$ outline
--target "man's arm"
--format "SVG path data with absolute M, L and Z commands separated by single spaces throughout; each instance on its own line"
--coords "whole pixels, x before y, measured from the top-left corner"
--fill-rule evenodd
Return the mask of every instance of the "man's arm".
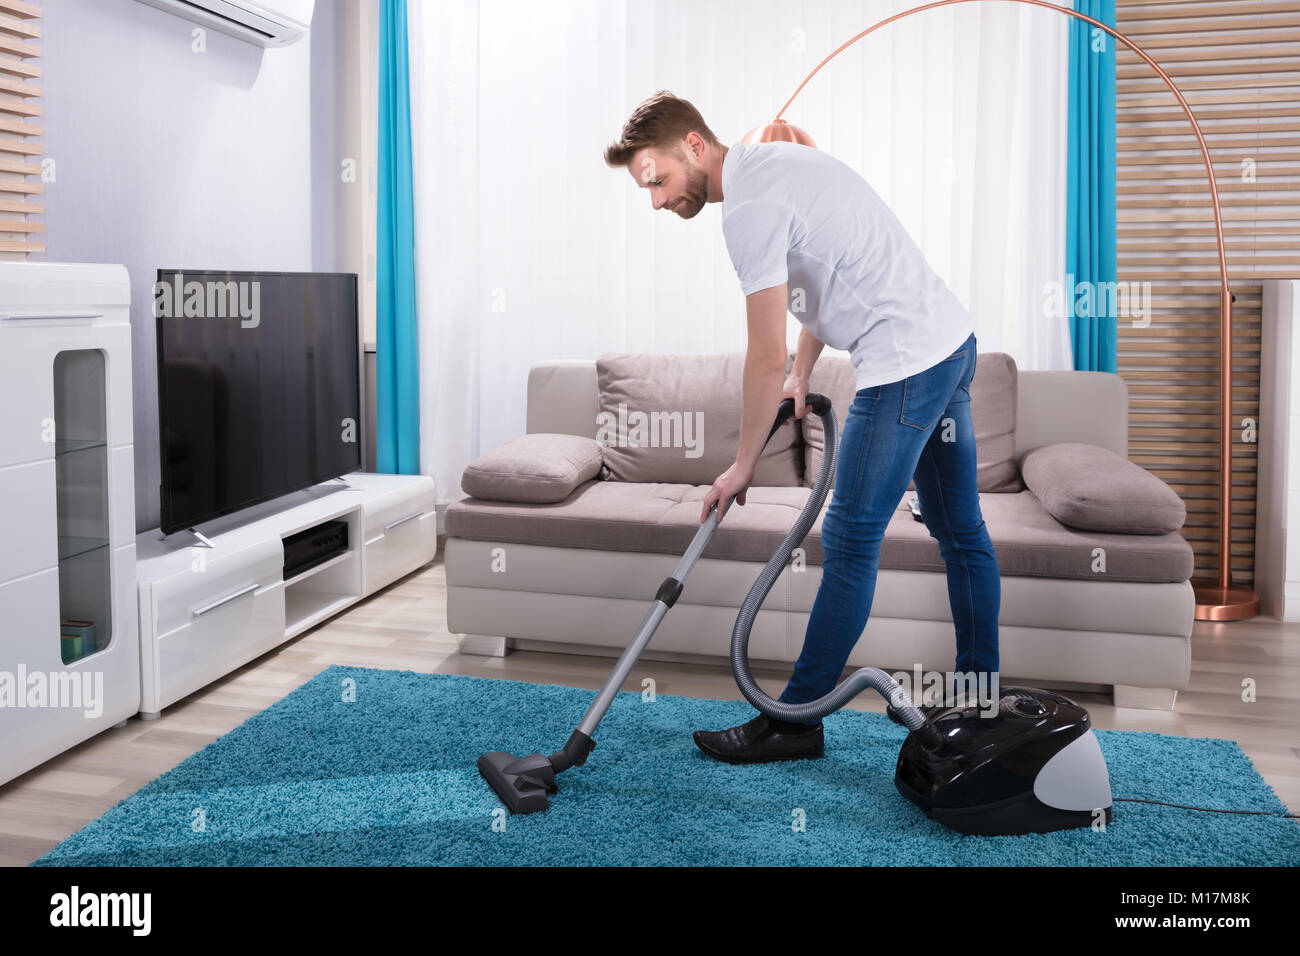
M 782 391 L 782 397 L 793 397 L 796 401 L 795 418 L 803 418 L 806 412 L 805 400 L 812 371 L 824 347 L 823 343 L 804 328 L 799 337 L 794 361 Z
M 796 352 L 791 374 L 806 380 L 810 378 L 812 370 L 824 347 L 824 343 L 813 336 L 807 329 L 802 329 L 799 337 Z
M 738 504 L 745 504 L 745 491 L 750 483 L 782 395 L 787 353 L 785 334 L 788 299 L 787 285 L 783 284 L 751 293 L 746 300 L 748 339 L 743 375 L 741 428 L 736 458 L 732 466 L 716 480 L 703 502 L 700 521 L 705 520 L 712 505 L 717 502 L 724 506 L 727 499 L 734 495 Z

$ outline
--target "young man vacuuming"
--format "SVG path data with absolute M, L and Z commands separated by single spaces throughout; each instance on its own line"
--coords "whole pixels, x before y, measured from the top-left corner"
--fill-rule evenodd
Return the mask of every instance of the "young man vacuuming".
M 924 520 L 943 557 L 956 639 L 956 681 L 997 692 L 1000 580 L 996 557 L 980 511 L 969 389 L 978 355 L 972 319 L 878 195 L 860 175 L 824 151 L 788 142 L 722 145 L 692 104 L 663 90 L 638 106 L 604 156 L 610 168 L 627 168 L 637 186 L 649 192 L 653 206 L 691 220 L 708 203 L 721 202 L 724 238 L 746 302 L 748 338 L 743 380 L 741 433 L 735 461 L 713 484 L 703 502 L 700 520 L 734 496 L 742 507 L 774 413 L 783 397 L 794 397 L 797 417 L 803 417 L 810 376 L 825 343 L 850 353 L 857 391 L 844 425 L 832 497 L 822 525 L 823 574 L 798 661 L 780 701 L 803 704 L 833 690 L 870 615 L 884 531 L 913 480 Z M 740 763 L 820 757 L 824 750 L 822 725 L 781 722 L 761 715 L 732 729 L 695 732 L 697 746 L 716 759 Z M 802 325 L 792 368 L 787 375 L 786 315 L 789 310 Z

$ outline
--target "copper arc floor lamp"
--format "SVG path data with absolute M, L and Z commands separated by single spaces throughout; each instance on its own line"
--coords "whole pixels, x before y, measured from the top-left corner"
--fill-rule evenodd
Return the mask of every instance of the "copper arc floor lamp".
M 1014 2 L 1045 8 L 1088 22 L 1124 43 L 1154 70 L 1177 99 L 1190 124 L 1199 144 L 1208 180 L 1213 209 L 1220 273 L 1221 354 L 1220 377 L 1220 513 L 1218 541 L 1219 571 L 1216 583 L 1193 582 L 1196 603 L 1195 618 L 1199 620 L 1226 621 L 1249 618 L 1258 614 L 1259 598 L 1254 590 L 1232 585 L 1230 561 L 1231 453 L 1232 442 L 1231 379 L 1232 364 L 1231 303 L 1220 203 L 1212 163 L 1205 138 L 1184 97 L 1168 75 L 1149 55 L 1130 39 L 1106 24 L 1071 9 L 1041 0 L 938 0 L 893 15 L 874 24 L 847 41 L 822 60 L 807 76 L 770 122 L 750 131 L 743 139 L 744 143 L 787 141 L 815 148 L 815 143 L 806 132 L 781 118 L 794 100 L 817 72 L 847 47 L 888 24 L 923 11 L 961 3 L 992 2 Z

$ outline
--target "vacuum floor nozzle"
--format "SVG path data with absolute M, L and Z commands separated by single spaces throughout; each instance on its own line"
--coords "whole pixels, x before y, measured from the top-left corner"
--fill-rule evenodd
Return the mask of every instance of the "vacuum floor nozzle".
M 524 814 L 545 810 L 549 807 L 548 795 L 558 791 L 554 779 L 554 770 L 549 757 L 540 753 L 521 758 L 505 752 L 492 752 L 481 755 L 477 763 L 479 772 L 505 804 L 511 814 Z

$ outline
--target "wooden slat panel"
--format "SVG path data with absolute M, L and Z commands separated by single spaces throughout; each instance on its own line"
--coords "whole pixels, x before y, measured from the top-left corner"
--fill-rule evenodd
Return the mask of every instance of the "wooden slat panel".
M 37 164 L 28 163 L 0 157 L 0 172 L 8 172 L 17 173 L 23 175 L 40 175 L 41 171 L 41 166 Z
M 1145 180 L 1164 182 L 1184 180 L 1203 185 L 1206 181 L 1204 166 L 1182 169 L 1134 169 L 1126 171 L 1124 179 L 1131 183 L 1139 183 Z M 1300 172 L 1300 166 L 1288 166 L 1272 161 L 1272 156 L 1251 157 L 1256 163 L 1255 174 L 1261 181 L 1274 177 L 1287 177 L 1293 188 L 1300 188 L 1295 185 Z M 1216 183 L 1221 185 L 1226 182 L 1241 181 L 1242 166 L 1240 160 L 1229 164 L 1215 163 Z
M 1209 123 L 1228 119 L 1232 120 L 1265 117 L 1294 117 L 1297 111 L 1294 105 L 1278 107 L 1263 107 L 1256 105 L 1260 100 L 1228 109 L 1215 109 L 1211 108 L 1193 109 L 1198 122 L 1204 130 Z M 1158 122 L 1170 120 L 1186 121 L 1180 107 L 1175 103 L 1172 107 L 1162 110 L 1156 110 L 1145 112 L 1131 112 L 1120 110 L 1118 116 L 1118 126 L 1125 127 L 1128 133 L 1141 131 L 1127 128 L 1129 124 Z M 1289 95 L 1284 95 L 1284 99 L 1289 101 L 1293 98 Z
M 1132 38 L 1144 49 L 1152 49 L 1152 45 L 1175 39 L 1181 34 L 1198 34 L 1207 31 L 1207 25 L 1204 21 L 1153 20 L 1128 24 L 1121 31 Z M 1225 40 L 1236 31 L 1252 31 L 1257 40 L 1259 29 L 1280 30 L 1300 26 L 1300 17 L 1292 6 L 1291 10 L 1270 17 L 1216 18 L 1213 22 L 1214 32 Z
M 1216 4 L 1183 0 L 1168 0 L 1164 2 L 1138 2 L 1134 0 L 1116 0 L 1117 28 L 1120 32 L 1127 32 L 1128 22 L 1145 22 L 1176 19 L 1216 17 L 1241 17 L 1250 15 L 1283 14 L 1292 14 L 1296 12 L 1295 3 L 1282 0 L 1270 2 L 1233 2 Z
M 1256 46 L 1259 42 L 1257 31 L 1227 32 L 1217 32 L 1208 36 L 1199 33 L 1204 27 L 1196 29 L 1196 25 L 1188 23 L 1189 29 L 1181 35 L 1155 34 L 1144 40 L 1138 40 L 1136 44 L 1164 67 L 1167 60 L 1177 59 L 1166 55 L 1167 51 L 1191 49 L 1200 50 L 1220 50 L 1238 45 Z M 1281 30 L 1281 23 L 1272 32 L 1272 41 L 1293 43 L 1300 40 L 1300 30 Z M 1129 62 L 1140 62 L 1138 55 L 1121 43 L 1116 50 Z M 1215 59 L 1208 52 L 1204 59 Z
M 10 133 L 21 136 L 41 136 L 43 131 L 42 126 L 13 119 L 0 115 L 0 133 Z
M 1121 209 L 1118 215 L 1119 222 L 1143 222 L 1166 221 L 1173 223 L 1185 223 L 1210 221 L 1212 226 L 1212 215 L 1208 212 L 1194 215 L 1189 213 L 1171 212 L 1165 215 L 1134 211 L 1126 212 Z M 1261 208 L 1251 215 L 1249 210 L 1241 211 L 1230 208 L 1220 208 L 1224 223 L 1240 221 L 1294 220 L 1296 214 L 1286 210 Z M 1208 211 L 1208 201 L 1206 205 Z
M 1140 150 L 1146 152 L 1161 153 L 1175 151 L 1199 157 L 1199 147 L 1189 126 L 1184 142 L 1152 142 L 1142 139 L 1122 140 L 1117 143 L 1117 151 Z M 1207 145 L 1213 146 L 1214 150 L 1220 151 L 1232 148 L 1265 149 L 1272 146 L 1284 147 L 1293 146 L 1294 142 L 1289 138 L 1265 138 L 1255 137 L 1227 140 L 1213 140 L 1207 135 Z M 1170 162 L 1177 161 L 1166 156 L 1157 161 Z M 1213 162 L 1213 151 L 1210 160 Z
M 0 240 L 0 252 L 43 253 L 45 250 L 45 244 L 40 242 L 21 241 L 17 240 L 10 241 L 6 240 Z
M 1216 177 L 1216 188 L 1221 198 L 1225 193 L 1238 192 L 1299 192 L 1300 188 L 1295 182 L 1279 181 L 1258 181 L 1251 183 L 1236 181 L 1232 179 L 1221 180 Z M 1208 201 L 1209 187 L 1202 176 L 1202 183 L 1172 183 L 1162 186 L 1155 183 L 1136 183 L 1130 186 L 1119 187 L 1123 194 L 1137 194 L 1146 195 L 1156 191 L 1163 193 L 1178 194 L 1203 193 Z M 1300 201 L 1300 196 L 1295 196 L 1296 201 Z M 1274 197 L 1280 199 L 1285 197 Z
M 4 152 L 19 155 L 43 155 L 44 151 L 43 145 L 26 140 L 13 139 L 0 136 L 0 152 Z
M 1185 93 L 1184 98 L 1198 115 L 1202 112 L 1198 107 L 1271 102 L 1289 102 L 1300 98 L 1300 93 L 1289 91 L 1274 93 L 1265 93 L 1252 89 L 1243 89 L 1238 91 L 1208 96 Z M 1136 96 L 1117 103 L 1117 108 L 1121 116 L 1133 109 L 1151 107 L 1167 107 L 1173 110 L 1181 110 L 1172 93 L 1163 87 L 1162 95 L 1146 97 Z
M 1161 50 L 1159 55 L 1150 54 L 1168 74 L 1174 75 L 1172 65 L 1191 63 L 1205 64 L 1237 59 L 1249 59 L 1255 61 L 1275 57 L 1290 61 L 1289 70 L 1296 70 L 1295 61 L 1300 55 L 1300 46 L 1272 42 L 1261 44 L 1257 41 L 1245 47 L 1234 45 L 1218 47 L 1203 46 L 1198 48 Z M 1137 53 L 1121 45 L 1116 49 L 1117 65 L 1121 67 L 1139 64 L 1145 69 L 1150 70 Z M 1270 34 L 1270 42 L 1275 38 Z M 1234 73 L 1242 72 L 1234 68 Z
M 11 199 L 0 195 L 0 213 L 7 213 L 29 215 L 43 215 L 45 210 L 43 204 Z
M 1260 208 L 1270 206 L 1296 206 L 1297 199 L 1284 196 L 1272 197 L 1258 197 L 1226 195 L 1220 194 L 1219 205 L 1226 222 L 1228 210 L 1235 212 L 1235 218 L 1240 219 L 1264 218 L 1244 214 L 1237 210 Z M 1121 197 L 1117 201 L 1120 208 L 1127 208 L 1202 207 L 1206 210 L 1206 218 L 1213 222 L 1212 208 L 1208 191 L 1202 196 L 1196 197 L 1186 196 L 1172 197 L 1168 199 L 1138 199 Z M 1277 213 L 1278 218 L 1295 219 L 1294 213 Z
M 1291 76 L 1252 75 L 1247 77 L 1219 77 L 1203 80 L 1187 80 L 1176 84 L 1185 96 L 1188 92 L 1207 91 L 1222 92 L 1228 90 L 1235 90 L 1295 86 L 1298 80 Z M 1153 94 L 1158 91 L 1168 94 L 1168 89 L 1154 71 L 1148 71 L 1146 74 L 1132 77 L 1126 85 L 1126 90 L 1136 94 Z
M 0 11 L 0 32 L 11 35 L 26 38 L 41 38 L 41 29 L 38 22 L 27 22 L 19 18 L 6 16 Z
M 21 18 L 38 18 L 42 14 L 38 5 L 20 0 L 0 0 L 0 11 Z
M 41 66 L 22 60 L 5 57 L 0 57 L 0 73 L 33 78 L 41 77 Z
M 39 221 L 19 220 L 6 220 L 0 219 L 0 233 L 17 233 L 36 234 L 45 232 L 45 224 Z
M 1181 534 L 1193 546 L 1197 578 L 1217 577 L 1220 467 L 1218 261 L 1209 191 L 1199 147 L 1174 97 L 1139 57 L 1121 46 L 1117 52 L 1117 159 L 1120 281 L 1152 281 L 1149 324 L 1118 323 L 1118 371 L 1128 384 L 1130 399 L 1130 457 L 1169 483 L 1188 506 L 1188 520 Z M 1291 2 L 1117 2 L 1117 29 L 1130 35 L 1171 74 L 1188 100 L 1209 146 L 1223 214 L 1230 281 L 1233 288 L 1233 495 L 1229 561 L 1236 584 L 1253 584 L 1257 445 L 1241 440 L 1242 419 L 1259 417 L 1261 278 L 1300 275 L 1300 86 L 1300 7 Z M 1243 182 L 1241 162 L 1253 159 L 1255 181 Z
M 1205 137 L 1246 134 L 1253 135 L 1266 132 L 1300 132 L 1300 123 L 1267 123 L 1231 125 L 1227 124 L 1201 123 L 1199 116 L 1197 121 Z M 1117 128 L 1117 136 L 1121 138 L 1141 137 L 1145 139 L 1158 136 L 1194 136 L 1184 117 L 1178 122 L 1173 122 L 1160 126 L 1147 126 L 1140 128 L 1131 129 L 1119 124 Z M 1278 145 L 1293 145 L 1285 142 Z
M 0 112 L 30 117 L 43 115 L 43 107 L 5 96 L 0 96 Z
M 39 57 L 41 53 L 40 47 L 11 37 L 0 34 L 0 50 L 20 57 L 29 58 Z
M 1167 74 L 1177 82 L 1180 79 L 1233 75 L 1238 76 L 1247 69 L 1247 65 L 1234 63 L 1220 64 L 1193 63 L 1189 64 L 1174 63 L 1167 67 L 1161 64 Z M 1294 59 L 1284 56 L 1274 58 L 1256 59 L 1249 64 L 1250 71 L 1254 73 L 1294 73 L 1297 67 Z M 1125 79 L 1143 76 L 1151 72 L 1145 62 L 1130 66 L 1117 66 L 1117 79 Z M 1161 58 L 1155 58 L 1159 63 Z
M 14 80 L 9 79 L 0 74 L 0 92 L 10 93 L 18 96 L 27 97 L 33 97 L 40 96 L 41 92 L 40 88 L 34 85 Z

